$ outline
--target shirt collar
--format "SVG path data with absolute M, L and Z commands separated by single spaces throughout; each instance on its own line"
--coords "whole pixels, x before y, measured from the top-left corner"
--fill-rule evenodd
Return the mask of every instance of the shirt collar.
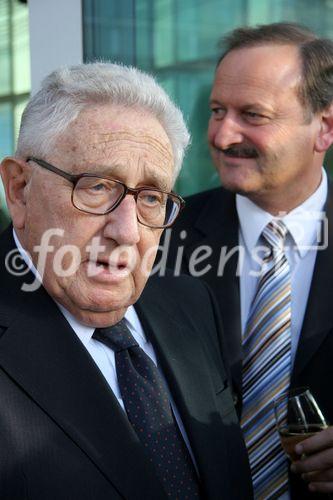
M 326 201 L 328 188 L 326 171 L 322 168 L 322 179 L 320 184 L 316 191 L 306 200 L 301 204 L 283 217 L 280 217 L 285 223 L 292 238 L 293 243 L 302 258 L 307 253 L 309 249 L 314 247 L 318 240 L 319 231 L 323 217 L 323 209 Z M 236 196 L 236 207 L 240 223 L 240 229 L 247 251 L 251 253 L 257 244 L 262 232 L 265 227 L 273 218 L 271 214 L 263 210 L 247 198 L 238 194 Z
M 33 263 L 30 255 L 22 246 L 19 240 L 14 228 L 13 229 L 13 236 L 16 246 L 20 253 L 22 258 L 29 269 L 40 282 L 42 282 L 41 276 L 35 267 Z
M 56 303 L 68 322 L 79 338 L 86 348 L 92 337 L 95 330 L 95 327 L 88 326 L 81 323 L 67 310 L 61 304 Z M 146 342 L 146 338 L 142 329 L 140 321 L 136 312 L 133 305 L 128 307 L 124 316 L 127 325 L 132 333 L 134 331 L 142 338 L 143 342 Z

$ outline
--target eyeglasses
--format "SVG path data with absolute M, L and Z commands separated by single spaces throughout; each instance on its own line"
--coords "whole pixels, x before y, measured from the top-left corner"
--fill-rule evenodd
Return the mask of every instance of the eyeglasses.
M 178 195 L 173 193 L 165 192 L 153 187 L 149 187 L 130 188 L 121 182 L 107 177 L 103 177 L 88 173 L 84 173 L 77 175 L 70 174 L 54 166 L 43 160 L 32 157 L 28 157 L 26 161 L 32 161 L 44 168 L 56 174 L 61 176 L 73 184 L 71 200 L 74 207 L 83 212 L 98 215 L 103 215 L 115 210 L 125 197 L 127 195 L 133 195 L 136 202 L 137 212 L 137 220 L 142 224 L 151 228 L 163 228 L 170 227 L 175 221 L 180 212 L 185 205 L 185 201 Z

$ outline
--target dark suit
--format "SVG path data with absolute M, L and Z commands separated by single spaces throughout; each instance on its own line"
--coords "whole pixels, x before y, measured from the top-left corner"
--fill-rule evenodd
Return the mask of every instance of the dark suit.
M 123 411 L 96 365 L 53 301 L 42 287 L 36 292 L 24 292 L 20 290 L 22 282 L 31 282 L 31 276 L 15 278 L 5 271 L 3 264 L 5 256 L 13 246 L 11 231 L 1 234 L 0 348 L 0 499 L 5 500 L 60 500 L 163 499 L 162 487 Z M 214 306 L 207 289 L 185 276 L 181 281 L 170 278 L 150 280 L 136 308 L 147 336 L 152 343 L 188 435 L 203 485 L 204 499 L 251 499 L 251 493 L 247 458 L 233 406 L 232 398 L 219 352 L 217 328 Z
M 242 374 L 241 329 L 239 279 L 236 274 L 238 252 L 234 253 L 226 264 L 222 276 L 217 276 L 221 248 L 225 247 L 226 254 L 238 245 L 238 237 L 239 223 L 235 203 L 235 196 L 221 187 L 188 198 L 185 208 L 172 231 L 172 236 L 169 250 L 168 265 L 173 269 L 179 246 L 185 246 L 182 262 L 182 272 L 189 272 L 189 260 L 194 250 L 202 245 L 208 245 L 212 250 L 212 254 L 196 267 L 197 271 L 208 265 L 212 267 L 201 278 L 208 283 L 215 294 L 220 308 L 223 324 L 225 352 L 228 358 L 238 410 L 241 411 L 241 382 Z M 318 401 L 329 422 L 333 424 L 333 401 L 332 392 L 333 370 L 333 223 L 333 194 L 330 186 L 330 193 L 326 208 L 328 219 L 328 249 L 318 251 L 307 306 L 291 379 L 291 388 L 308 386 Z M 308 493 L 303 488 L 303 483 L 299 483 L 294 491 L 293 498 L 299 500 L 307 498 Z M 185 238 L 181 238 L 180 234 L 185 229 L 187 234 Z M 317 498 L 312 494 L 309 498 Z

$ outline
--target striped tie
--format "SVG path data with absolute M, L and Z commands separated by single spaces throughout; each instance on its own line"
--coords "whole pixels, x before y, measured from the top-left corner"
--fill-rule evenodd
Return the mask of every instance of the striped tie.
M 276 499 L 288 490 L 288 470 L 287 460 L 281 447 L 279 437 L 276 430 L 273 406 L 273 400 L 289 388 L 291 364 L 291 282 L 289 265 L 284 252 L 284 241 L 288 230 L 281 220 L 273 220 L 265 228 L 262 234 L 269 246 L 270 253 L 264 259 L 256 293 L 252 302 L 243 340 L 243 406 L 241 422 L 250 462 L 255 499 Z

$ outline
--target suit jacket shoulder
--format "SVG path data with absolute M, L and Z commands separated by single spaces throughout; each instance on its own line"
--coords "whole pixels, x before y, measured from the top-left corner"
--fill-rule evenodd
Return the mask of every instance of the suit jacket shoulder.
M 186 199 L 185 209 L 170 232 L 166 234 L 163 246 L 159 256 L 161 263 L 167 254 L 167 264 L 175 273 L 182 272 L 194 275 L 207 283 L 215 295 L 222 318 L 224 334 L 220 343 L 224 345 L 224 356 L 228 361 L 232 374 L 232 378 L 235 391 L 240 395 L 241 378 L 241 335 L 239 278 L 237 273 L 238 259 L 238 231 L 239 225 L 235 202 L 235 195 L 221 187 L 194 195 Z
M 187 197 L 185 207 L 174 225 L 169 232 L 172 236 L 169 251 L 169 261 L 171 260 L 175 245 L 181 242 L 188 247 L 193 245 L 207 235 L 215 235 L 220 233 L 220 228 L 225 226 L 226 221 L 230 227 L 237 219 L 235 207 L 235 199 L 234 195 L 223 188 L 220 187 Z M 180 235 L 185 229 L 186 234 Z
M 221 336 L 222 326 L 219 311 L 214 297 L 210 289 L 206 284 L 187 275 L 181 275 L 176 277 L 169 271 L 166 276 L 150 278 L 136 308 L 144 307 L 150 317 L 155 313 L 162 320 L 165 315 L 165 321 L 170 322 L 170 320 L 191 329 L 192 336 L 197 335 L 201 344 L 206 346 L 209 351 L 215 367 L 220 371 L 222 378 L 227 376 L 220 352 L 224 350 L 221 345 Z M 173 332 L 169 332 L 171 337 Z

